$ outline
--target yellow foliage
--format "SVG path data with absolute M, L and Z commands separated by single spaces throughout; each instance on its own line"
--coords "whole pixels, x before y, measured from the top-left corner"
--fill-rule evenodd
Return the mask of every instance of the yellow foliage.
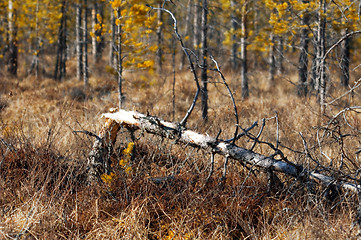
M 101 175 L 101 179 L 105 184 L 110 185 L 114 177 L 115 177 L 115 173 L 111 172 L 110 174 L 103 174 Z

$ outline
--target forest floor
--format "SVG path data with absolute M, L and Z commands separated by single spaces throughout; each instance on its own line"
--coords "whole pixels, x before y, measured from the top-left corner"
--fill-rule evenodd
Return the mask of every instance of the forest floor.
M 98 133 L 104 121 L 100 116 L 111 108 L 117 106 L 117 85 L 112 75 L 95 66 L 91 74 L 89 87 L 84 90 L 82 82 L 72 77 L 60 82 L 45 77 L 21 76 L 17 78 L 2 75 L 0 84 L 0 239 L 227 239 L 355 239 L 358 232 L 358 226 L 353 226 L 358 208 L 358 197 L 344 192 L 332 199 L 324 198 L 329 189 L 317 187 L 312 191 L 296 179 L 278 173 L 283 186 L 269 191 L 267 173 L 252 166 L 245 167 L 233 161 L 229 163 L 226 181 L 221 185 L 224 158 L 216 155 L 214 172 L 209 182 L 205 181 L 209 173 L 210 163 L 210 154 L 187 146 L 180 146 L 171 141 L 143 133 L 136 133 L 135 148 L 132 152 L 131 171 L 126 171 L 118 164 L 131 139 L 127 130 L 122 130 L 118 136 L 113 176 L 111 180 L 91 185 L 86 183 L 87 160 L 94 138 L 74 131 L 83 130 Z M 241 128 L 247 128 L 257 121 L 259 125 L 250 132 L 257 135 L 265 118 L 265 125 L 260 140 L 271 143 L 280 148 L 289 160 L 329 175 L 355 173 L 360 163 L 355 153 L 360 146 L 361 119 L 357 112 L 345 111 L 345 117 L 331 119 L 346 107 L 361 103 L 360 89 L 326 106 L 326 115 L 321 115 L 315 94 L 300 99 L 296 94 L 297 75 L 279 75 L 272 83 L 268 81 L 266 72 L 250 72 L 250 98 L 242 101 L 240 79 L 236 73 L 226 72 L 226 78 L 235 95 Z M 168 121 L 181 121 L 191 103 L 196 89 L 191 75 L 188 71 L 176 72 L 174 90 L 172 70 L 164 69 L 170 74 L 125 73 L 124 91 L 126 95 L 125 108 L 156 116 Z M 189 121 L 188 128 L 215 137 L 221 129 L 220 139 L 232 138 L 235 127 L 235 118 L 232 104 L 226 89 L 215 73 L 209 83 L 209 121 L 204 124 L 201 118 L 199 101 Z M 347 92 L 335 82 L 328 90 L 328 102 Z M 256 144 L 253 151 L 266 155 L 273 154 L 272 148 L 265 144 Z M 253 141 L 244 136 L 235 143 L 243 148 L 251 148 Z M 154 177 L 175 177 L 159 183 L 153 182 Z M 308 156 L 300 132 L 308 145 Z M 68 76 L 76 75 L 70 66 Z

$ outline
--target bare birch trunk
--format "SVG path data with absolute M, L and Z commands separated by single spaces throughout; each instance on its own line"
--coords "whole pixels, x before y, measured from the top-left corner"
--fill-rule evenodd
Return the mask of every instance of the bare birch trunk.
M 247 72 L 247 39 L 248 35 L 247 30 L 247 15 L 246 17 L 247 11 L 247 6 L 248 2 L 245 2 L 243 7 L 242 5 L 242 9 L 241 30 L 242 37 L 241 35 L 241 71 L 242 91 L 242 98 L 245 99 L 249 97 L 248 79 Z
M 84 87 L 87 88 L 88 86 L 89 71 L 88 70 L 88 37 L 87 39 L 88 31 L 88 27 L 87 29 L 88 21 L 88 7 L 87 0 L 84 0 L 84 4 L 83 31 L 83 77 Z
M 83 41 L 81 31 L 82 12 L 82 8 L 81 4 L 76 4 L 76 45 L 77 65 L 77 78 L 79 81 L 82 80 L 83 70 L 83 60 L 82 62 L 83 54 Z
M 201 52 L 202 50 L 201 58 L 202 56 L 202 69 L 201 73 L 202 87 L 201 91 L 202 107 L 202 117 L 204 121 L 208 121 L 208 92 L 207 85 L 208 81 L 207 76 L 207 57 L 208 53 L 207 36 L 208 23 L 207 22 L 208 9 L 207 0 L 203 0 L 202 3 L 202 30 L 201 35 L 202 47 Z

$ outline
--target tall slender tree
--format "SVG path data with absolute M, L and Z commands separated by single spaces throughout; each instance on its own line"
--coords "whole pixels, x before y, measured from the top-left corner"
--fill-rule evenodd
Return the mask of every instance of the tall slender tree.
M 13 0 L 9 0 L 8 5 L 8 32 L 9 44 L 8 48 L 9 52 L 8 61 L 8 72 L 13 75 L 17 75 L 18 65 L 18 51 L 17 30 L 16 20 L 17 16 L 17 11 L 14 5 L 14 4 Z
M 242 98 L 245 99 L 249 97 L 248 79 L 247 72 L 247 38 L 248 34 L 247 29 L 247 9 L 248 1 L 244 1 L 241 10 L 241 37 L 240 41 L 241 53 L 241 71 L 242 91 Z
M 76 45 L 77 65 L 77 78 L 78 80 L 82 80 L 83 72 L 83 47 L 82 30 L 81 26 L 82 20 L 82 5 L 79 3 L 78 2 L 75 6 L 76 10 Z
M 84 0 L 84 5 L 83 24 L 83 77 L 84 87 L 87 88 L 89 79 L 88 59 L 88 26 L 87 28 L 88 22 L 88 1 L 86 0 Z
M 308 38 L 309 31 L 308 27 L 309 21 L 309 15 L 307 10 L 304 11 L 302 18 L 302 22 L 301 22 L 303 26 L 301 30 L 300 41 L 300 51 L 298 63 L 298 74 L 299 78 L 298 83 L 298 88 L 297 92 L 298 96 L 306 96 L 308 91 L 307 85 L 308 71 L 308 56 L 309 36 Z M 310 1 L 306 0 L 301 1 L 305 4 L 310 3 L 308 2 Z
M 201 73 L 202 87 L 201 91 L 202 101 L 202 117 L 204 121 L 208 121 L 208 92 L 207 85 L 208 81 L 207 76 L 207 67 L 208 45 L 207 40 L 208 42 L 207 35 L 208 24 L 207 22 L 208 8 L 208 4 L 207 0 L 202 0 L 202 28 L 201 37 L 202 47 L 201 51 L 202 51 L 201 55 L 202 63 L 201 62 L 202 68 Z
M 61 81 L 65 77 L 66 73 L 67 48 L 67 17 L 66 13 L 67 9 L 67 1 L 63 0 L 61 4 L 61 15 L 59 31 L 58 36 L 56 64 L 55 69 L 54 75 L 54 79 Z

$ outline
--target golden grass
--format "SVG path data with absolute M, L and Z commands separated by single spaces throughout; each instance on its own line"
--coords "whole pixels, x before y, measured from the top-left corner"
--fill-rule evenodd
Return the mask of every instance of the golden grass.
M 88 186 L 85 181 L 87 155 L 94 140 L 81 134 L 73 134 L 73 130 L 98 131 L 103 121 L 98 117 L 112 107 L 117 106 L 116 83 L 112 76 L 98 68 L 99 72 L 91 76 L 89 89 L 83 89 L 82 84 L 73 77 L 59 83 L 46 77 L 38 80 L 31 76 L 20 79 L 4 78 L 1 82 L 0 98 L 1 138 L 4 142 L 0 142 L 0 238 L 8 239 L 20 237 L 27 239 L 255 239 L 342 239 L 356 237 L 357 227 L 351 229 L 357 205 L 356 199 L 351 195 L 333 202 L 326 201 L 322 196 L 323 188 L 317 188 L 315 193 L 308 193 L 305 186 L 286 176 L 278 175 L 286 186 L 277 192 L 267 193 L 267 174 L 253 168 L 255 175 L 238 163 L 230 162 L 226 183 L 222 188 L 219 179 L 222 173 L 223 158 L 216 156 L 215 171 L 209 183 L 204 183 L 209 171 L 209 154 L 183 146 L 177 146 L 173 142 L 149 135 L 145 135 L 137 141 L 132 166 L 134 175 L 128 175 L 118 167 L 115 177 L 110 186 Z M 304 148 L 299 132 L 303 134 L 309 145 L 310 153 L 318 162 L 337 169 L 343 156 L 343 172 L 352 172 L 360 165 L 354 151 L 359 147 L 360 135 L 354 131 L 341 119 L 329 125 L 322 143 L 322 149 L 333 161 L 321 156 L 316 135 L 318 128 L 320 136 L 326 132 L 319 126 L 325 126 L 330 117 L 320 116 L 316 97 L 298 98 L 295 94 L 296 75 L 278 76 L 273 84 L 267 81 L 267 72 L 250 72 L 250 99 L 241 100 L 240 85 L 237 74 L 225 74 L 234 93 L 238 109 L 240 124 L 245 129 L 258 120 L 259 126 L 251 132 L 257 136 L 262 117 L 267 119 L 261 140 L 276 143 L 277 131 L 276 112 L 279 126 L 279 138 L 281 145 L 302 152 Z M 169 121 L 173 119 L 172 88 L 173 76 L 166 69 L 162 77 L 145 73 L 126 73 L 124 87 L 126 98 L 126 108 L 158 116 Z M 235 120 L 230 99 L 224 85 L 211 82 L 209 86 L 209 122 L 204 124 L 201 120 L 199 101 L 189 121 L 189 128 L 214 136 L 222 129 L 220 138 L 227 139 L 233 136 Z M 178 72 L 176 78 L 175 112 L 174 121 L 180 121 L 194 97 L 195 85 L 189 72 Z M 360 102 L 360 90 L 356 90 L 353 99 L 343 98 L 327 109 L 327 115 L 332 116 L 348 105 Z M 292 162 L 318 167 L 315 163 L 301 154 L 281 148 Z M 123 130 L 118 137 L 118 154 L 130 140 L 129 134 Z M 361 124 L 359 114 L 347 113 L 347 119 L 351 125 L 360 130 Z M 179 171 L 175 179 L 159 184 L 154 183 L 151 178 L 171 175 Z M 255 151 L 268 155 L 273 151 L 265 145 L 256 145 Z M 236 144 L 249 148 L 253 142 L 243 137 Z M 341 95 L 345 90 L 333 87 L 331 94 L 335 97 Z M 212 82 L 220 82 L 216 74 L 212 74 Z M 354 134 L 341 139 L 341 134 Z

